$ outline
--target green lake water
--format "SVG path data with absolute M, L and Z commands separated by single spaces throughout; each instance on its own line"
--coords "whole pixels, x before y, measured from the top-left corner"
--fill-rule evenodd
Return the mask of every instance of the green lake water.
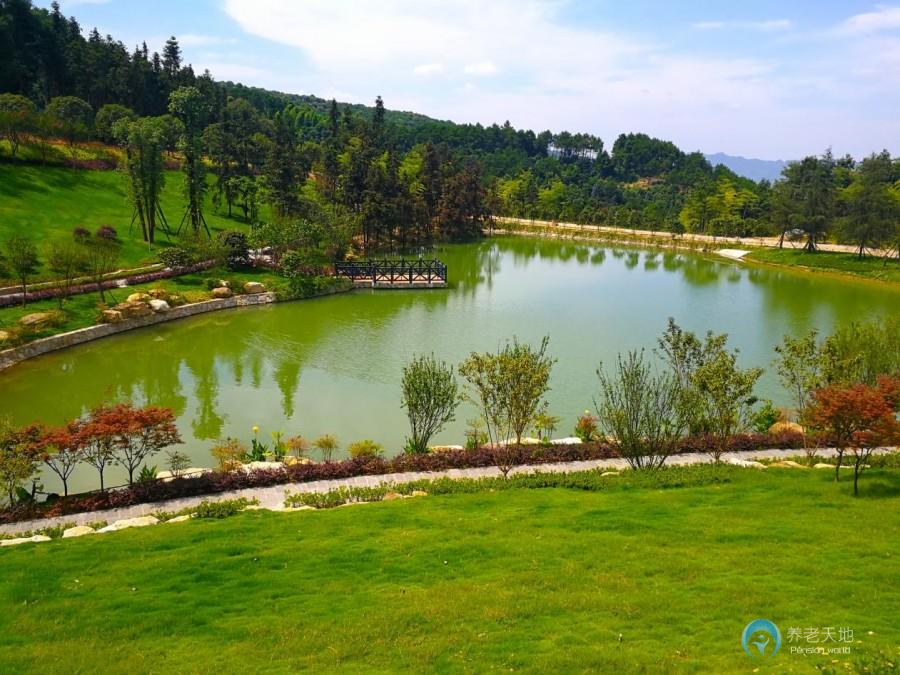
M 79 415 L 102 401 L 129 400 L 174 408 L 187 451 L 198 466 L 211 466 L 209 450 L 215 439 L 231 435 L 249 441 L 253 424 L 261 427 L 264 441 L 273 429 L 312 438 L 327 432 L 344 444 L 369 437 L 383 444 L 390 455 L 401 449 L 408 425 L 398 398 L 402 366 L 416 353 L 429 352 L 455 365 L 473 350 L 492 350 L 512 335 L 534 343 L 549 334 L 551 352 L 559 360 L 553 370 L 550 412 L 563 418 L 556 436 L 569 435 L 577 416 L 592 405 L 599 362 L 612 363 L 618 351 L 653 346 L 670 315 L 690 330 L 728 332 L 745 365 L 768 366 L 780 336 L 817 328 L 828 334 L 835 326 L 900 311 L 900 289 L 861 282 L 755 266 L 695 254 L 520 238 L 505 238 L 443 248 L 437 253 L 449 266 L 450 288 L 444 290 L 360 291 L 320 299 L 214 313 L 119 335 L 31 360 L 0 373 L 0 414 L 19 424 L 39 419 L 54 424 Z M 461 444 L 465 422 L 475 411 L 463 405 L 454 422 L 432 442 Z M 756 392 L 786 406 L 788 400 L 768 371 Z M 93 470 L 85 468 L 72 480 L 75 490 L 96 486 Z M 122 472 L 112 468 L 107 483 L 121 482 Z M 44 486 L 56 490 L 56 481 L 45 471 Z M 164 469 L 163 456 L 152 461 Z

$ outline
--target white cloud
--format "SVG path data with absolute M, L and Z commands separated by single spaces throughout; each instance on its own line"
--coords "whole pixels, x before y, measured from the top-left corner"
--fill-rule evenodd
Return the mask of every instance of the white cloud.
M 463 69 L 464 74 L 479 76 L 490 76 L 498 73 L 498 67 L 491 61 L 483 61 L 481 62 L 466 65 Z
M 871 151 L 867 144 L 893 122 L 880 122 L 869 108 L 886 109 L 898 98 L 891 88 L 897 65 L 892 55 L 886 80 L 868 77 L 863 91 L 853 70 L 862 64 L 841 59 L 848 54 L 847 44 L 826 50 L 816 45 L 818 57 L 796 57 L 782 50 L 752 51 L 744 58 L 738 48 L 711 53 L 686 47 L 675 49 L 667 39 L 655 39 L 652 32 L 629 34 L 616 25 L 597 23 L 568 24 L 562 11 L 573 0 L 382 0 L 377 4 L 346 0 L 306 0 L 302 3 L 279 0 L 224 0 L 225 10 L 247 33 L 300 49 L 305 60 L 303 87 L 321 95 L 326 90 L 354 92 L 356 102 L 370 101 L 382 93 L 389 107 L 403 105 L 442 119 L 487 123 L 509 120 L 518 127 L 593 132 L 610 142 L 622 131 L 642 131 L 670 138 L 686 149 L 722 150 L 753 156 L 801 156 L 833 144 L 838 151 L 846 128 L 855 119 L 872 121 L 851 150 Z M 736 30 L 798 34 L 790 20 L 777 18 L 763 21 L 710 21 L 695 25 L 698 30 Z M 283 75 L 273 64 L 267 83 Z M 878 142 L 878 147 L 900 136 L 896 131 Z M 872 20 L 846 22 L 871 26 Z
M 742 29 L 770 32 L 790 30 L 793 26 L 793 22 L 787 19 L 777 19 L 773 20 L 753 21 L 703 21 L 692 24 L 693 28 L 701 30 Z
M 441 74 L 445 72 L 445 67 L 439 63 L 431 63 L 427 64 L 423 64 L 416 66 L 413 70 L 413 74 L 427 77 Z
M 836 32 L 849 35 L 864 35 L 887 30 L 900 29 L 900 6 L 882 6 L 874 11 L 855 15 L 850 17 L 838 26 Z
M 724 21 L 703 21 L 692 24 L 693 28 L 700 30 L 715 30 L 725 28 L 726 24 Z

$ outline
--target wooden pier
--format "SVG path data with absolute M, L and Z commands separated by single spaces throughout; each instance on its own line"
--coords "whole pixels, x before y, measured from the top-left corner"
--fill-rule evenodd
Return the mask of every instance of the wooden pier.
M 422 260 L 386 260 L 371 260 L 335 263 L 335 274 L 353 280 L 357 287 L 388 289 L 447 288 L 447 265 L 438 259 Z

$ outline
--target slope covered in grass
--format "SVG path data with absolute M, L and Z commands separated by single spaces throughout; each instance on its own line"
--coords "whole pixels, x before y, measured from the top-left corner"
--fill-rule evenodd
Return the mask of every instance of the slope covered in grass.
M 0 670 L 56 672 L 280 672 L 311 668 L 335 672 L 418 670 L 482 671 L 489 670 L 644 672 L 786 672 L 812 672 L 815 665 L 833 667 L 830 657 L 790 655 L 786 635 L 790 626 L 848 626 L 855 634 L 850 660 L 897 654 L 896 616 L 900 607 L 900 472 L 872 469 L 859 499 L 849 496 L 849 482 L 835 487 L 829 472 L 771 469 L 739 472 L 728 483 L 661 490 L 627 486 L 596 492 L 553 488 L 439 496 L 297 513 L 247 512 L 225 521 L 196 521 L 19 547 L 0 552 Z M 768 617 L 781 627 L 786 643 L 769 664 L 752 662 L 740 647 L 741 632 L 750 619 Z
M 814 271 L 853 275 L 874 280 L 900 283 L 900 262 L 895 256 L 887 261 L 880 257 L 869 255 L 861 259 L 855 253 L 848 253 L 821 251 L 812 253 L 796 249 L 771 249 L 754 249 L 745 259 L 770 264 L 807 268 Z
M 0 242 L 14 233 L 25 234 L 44 246 L 50 240 L 70 237 L 74 227 L 85 227 L 93 231 L 101 225 L 113 225 L 123 242 L 122 265 L 132 267 L 145 263 L 157 262 L 156 254 L 141 239 L 139 225 L 129 232 L 133 208 L 127 203 L 125 178 L 119 171 L 100 171 L 20 164 L 0 163 Z M 180 172 L 168 171 L 162 202 L 163 209 L 173 229 L 177 229 L 184 212 L 184 200 L 182 194 L 182 178 Z M 208 203 L 205 215 L 212 230 L 245 229 L 246 225 L 236 218 L 230 219 L 219 214 Z M 158 231 L 159 246 L 167 245 L 167 237 Z

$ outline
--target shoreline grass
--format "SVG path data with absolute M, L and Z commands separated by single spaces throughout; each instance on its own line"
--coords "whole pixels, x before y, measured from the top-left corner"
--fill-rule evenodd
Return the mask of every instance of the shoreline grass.
M 853 277 L 881 283 L 900 284 L 900 261 L 896 258 L 885 260 L 879 257 L 869 256 L 859 259 L 856 254 L 850 253 L 823 251 L 812 253 L 797 249 L 758 249 L 753 249 L 744 259 L 751 262 L 814 273 L 824 273 L 839 277 Z
M 14 548 L 0 553 L 0 603 L 0 670 L 13 671 L 187 672 L 229 670 L 278 672 L 312 669 L 334 671 L 600 670 L 606 672 L 810 672 L 826 666 L 846 673 L 843 660 L 897 658 L 896 609 L 900 604 L 900 589 L 890 582 L 900 571 L 900 471 L 872 469 L 868 493 L 852 499 L 848 483 L 836 486 L 823 471 L 739 471 L 730 483 L 662 490 L 624 487 L 602 492 L 555 488 L 459 494 L 300 513 L 245 512 L 223 521 L 196 521 Z M 830 657 L 791 655 L 786 642 L 772 662 L 752 662 L 740 647 L 740 633 L 749 620 L 762 616 L 774 621 L 786 636 L 790 626 L 848 626 L 854 630 L 853 652 L 835 665 Z

